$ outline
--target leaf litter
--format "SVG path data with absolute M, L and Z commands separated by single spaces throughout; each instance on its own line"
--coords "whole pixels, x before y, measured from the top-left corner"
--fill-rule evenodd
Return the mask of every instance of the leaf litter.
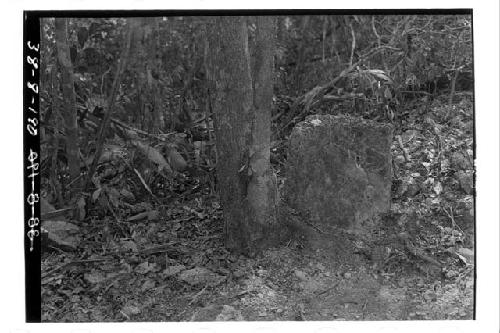
M 56 322 L 115 321 L 312 320 L 372 320 L 471 319 L 473 311 L 474 272 L 474 220 L 472 186 L 467 178 L 473 174 L 471 129 L 472 104 L 465 100 L 455 106 L 453 120 L 445 118 L 451 108 L 436 101 L 431 109 L 434 119 L 424 122 L 416 121 L 425 114 L 423 110 L 415 110 L 401 125 L 401 146 L 396 138 L 392 149 L 395 168 L 392 211 L 384 217 L 384 226 L 378 232 L 380 237 L 372 244 L 364 244 L 362 240 L 353 240 L 352 251 L 332 262 L 313 249 L 305 247 L 297 240 L 290 240 L 280 247 L 268 250 L 253 258 L 230 253 L 224 248 L 222 212 L 218 201 L 207 184 L 188 174 L 178 173 L 166 179 L 161 173 L 163 160 L 157 160 L 149 168 L 130 155 L 123 174 L 110 172 L 117 179 L 89 194 L 89 200 L 78 199 L 77 215 L 84 217 L 79 225 L 80 239 L 71 249 L 45 250 L 42 262 L 42 320 Z M 146 150 L 143 143 L 139 148 L 156 158 L 155 150 Z M 53 206 L 45 205 L 45 211 L 57 211 Z M 106 168 L 120 168 L 116 161 Z M 144 182 L 157 185 L 145 187 Z M 115 216 L 108 218 L 112 208 Z M 448 126 L 452 120 L 457 126 Z

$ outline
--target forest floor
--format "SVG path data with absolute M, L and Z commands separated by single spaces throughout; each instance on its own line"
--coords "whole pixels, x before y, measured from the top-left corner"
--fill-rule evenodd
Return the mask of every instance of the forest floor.
M 134 176 L 110 183 L 106 193 L 114 208 L 89 210 L 84 221 L 78 224 L 80 241 L 75 252 L 51 248 L 42 256 L 42 322 L 196 321 L 233 320 L 257 321 L 288 320 L 399 320 L 436 319 L 472 319 L 474 299 L 474 253 L 473 150 L 473 104 L 465 98 L 452 106 L 433 103 L 430 113 L 417 109 L 407 111 L 405 123 L 399 133 L 401 140 L 394 140 L 393 155 L 395 176 L 391 212 L 382 217 L 380 226 L 369 243 L 341 230 L 320 237 L 331 246 L 320 250 L 298 238 L 290 240 L 253 258 L 235 255 L 225 250 L 223 242 L 221 209 L 216 198 L 207 187 L 185 178 L 177 190 L 179 194 L 153 200 L 147 194 L 131 203 L 118 200 L 110 193 L 121 192 Z

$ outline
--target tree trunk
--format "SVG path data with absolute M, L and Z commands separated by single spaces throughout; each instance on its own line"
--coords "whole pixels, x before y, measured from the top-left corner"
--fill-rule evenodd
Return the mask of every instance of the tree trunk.
M 301 95 L 302 87 L 303 87 L 302 82 L 302 73 L 305 66 L 305 55 L 307 46 L 306 39 L 307 41 L 306 35 L 309 24 L 310 18 L 309 16 L 303 16 L 301 26 L 301 39 L 300 43 L 298 47 L 298 51 L 296 71 L 296 85 L 297 93 Z
M 456 90 L 456 82 L 458 77 L 460 73 L 460 69 L 456 69 L 452 78 L 451 83 L 450 93 L 449 95 L 448 104 L 450 104 L 450 106 L 453 102 L 453 100 Z M 437 84 L 435 84 L 435 88 L 437 91 Z
M 73 70 L 69 52 L 67 29 L 67 18 L 55 18 L 55 35 L 56 41 L 58 62 L 61 70 L 61 82 L 63 93 L 63 116 L 65 124 L 66 148 L 66 154 L 68 162 L 69 172 L 71 180 L 73 180 L 80 175 L 80 169 L 78 155 L 78 131 L 77 122 L 76 99 L 74 89 Z
M 157 79 L 159 75 L 159 65 L 156 59 L 157 50 L 158 44 L 157 46 L 155 35 L 157 32 L 157 18 L 153 18 L 147 17 L 143 18 L 144 44 L 147 50 L 146 55 L 147 56 L 146 63 L 146 71 L 148 92 L 148 96 L 150 96 L 151 114 L 151 125 L 150 123 L 151 132 L 156 134 L 159 133 L 161 119 L 160 115 L 161 105 L 158 80 Z
M 271 47 L 274 42 L 274 24 L 270 18 L 259 18 L 258 23 L 257 43 L 261 48 L 258 53 L 254 72 L 257 79 L 252 83 L 248 42 L 247 23 L 245 17 L 218 17 L 207 26 L 209 47 L 207 63 L 208 77 L 215 117 L 215 127 L 217 151 L 217 168 L 218 186 L 225 224 L 225 235 L 226 245 L 229 249 L 248 254 L 252 254 L 273 243 L 273 231 L 276 226 L 274 209 L 275 187 L 269 163 L 270 118 L 272 93 L 272 61 L 273 52 Z
M 273 93 L 273 74 L 276 34 L 276 21 L 274 17 L 268 16 L 258 16 L 257 23 L 254 66 L 253 71 L 253 97 L 254 105 L 252 127 L 252 139 L 250 150 L 249 170 L 252 172 L 248 188 L 248 202 L 251 214 L 256 219 L 254 228 L 256 229 L 255 234 L 265 236 L 270 244 L 274 242 L 274 235 L 264 234 L 276 226 L 276 196 L 277 190 L 276 177 L 270 165 L 271 112 Z
M 131 41 L 130 62 L 130 66 L 135 69 L 138 75 L 138 84 L 141 115 L 142 116 L 141 125 L 149 132 L 158 134 L 161 126 L 161 102 L 158 83 L 159 69 L 158 63 L 156 59 L 157 50 L 158 46 L 156 42 L 155 35 L 157 32 L 157 19 L 149 17 L 135 18 L 130 18 L 130 25 L 132 32 Z

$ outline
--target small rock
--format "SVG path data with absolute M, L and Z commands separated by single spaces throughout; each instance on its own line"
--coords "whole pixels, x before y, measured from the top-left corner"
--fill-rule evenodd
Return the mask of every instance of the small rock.
M 419 136 L 420 132 L 417 130 L 412 129 L 408 130 L 403 133 L 402 133 L 401 137 L 404 142 L 407 142 Z
M 186 267 L 183 265 L 176 265 L 172 266 L 168 266 L 163 272 L 163 274 L 167 276 L 167 277 L 175 275 L 179 273 L 184 270 L 185 270 Z
M 229 305 L 223 305 L 223 308 L 220 314 L 216 316 L 216 321 L 243 321 L 244 319 L 240 311 Z
M 403 155 L 397 155 L 394 159 L 394 160 L 397 164 L 401 164 L 405 162 L 405 159 Z
M 353 276 L 352 275 L 350 272 L 347 272 L 344 274 L 344 278 L 349 279 Z
M 267 296 L 272 298 L 273 297 L 277 296 L 276 295 L 276 292 L 273 290 L 268 290 L 266 293 Z
M 417 195 L 420 191 L 421 190 L 419 184 L 417 183 L 411 183 L 413 184 L 409 184 L 407 188 L 406 195 L 408 197 L 413 197 Z
M 219 311 L 220 307 L 213 304 L 210 304 L 206 306 L 198 309 L 194 312 L 190 319 L 190 321 L 213 321 L 217 318 L 215 317 L 220 313 Z
M 294 273 L 296 277 L 303 281 L 306 281 L 307 279 L 307 274 L 304 272 L 300 270 L 295 270 Z
M 42 232 L 46 233 L 48 241 L 56 247 L 66 250 L 72 251 L 76 249 L 80 242 L 80 238 L 81 232 L 79 227 L 73 224 L 63 221 L 42 221 L 41 228 L 42 226 Z
M 450 271 L 446 271 L 445 275 L 447 279 L 448 278 L 452 278 L 457 276 L 459 274 L 455 271 L 451 270 Z
M 239 269 L 239 268 L 235 270 L 233 274 L 235 278 L 239 279 L 240 278 L 244 277 L 245 275 L 245 271 L 243 269 Z
M 135 196 L 128 190 L 124 188 L 118 193 L 126 200 L 124 201 L 126 201 L 130 203 L 135 202 Z
M 181 272 L 179 276 L 179 280 L 183 281 L 193 286 L 203 284 L 215 284 L 223 278 L 221 276 L 205 268 L 201 267 L 195 267 L 195 268 Z
M 141 312 L 139 308 L 137 306 L 133 305 L 125 305 L 121 310 L 122 312 L 128 316 L 139 314 Z
M 89 273 L 85 273 L 84 276 L 84 280 L 92 284 L 96 284 L 105 281 L 106 277 L 104 273 L 101 272 L 96 270 L 93 270 Z
M 461 170 L 456 174 L 460 185 L 460 188 L 467 194 L 472 194 L 473 192 L 473 177 L 472 173 L 468 173 L 466 172 Z
M 424 293 L 424 299 L 427 301 L 434 301 L 438 298 L 437 297 L 436 293 L 432 291 L 429 291 Z
M 469 261 L 473 261 L 475 255 L 473 250 L 466 248 L 460 248 L 458 251 L 459 254 L 463 256 Z
M 323 286 L 318 282 L 312 279 L 305 282 L 300 283 L 301 288 L 308 293 L 314 293 L 321 289 L 322 289 Z
M 141 287 L 141 291 L 143 291 L 143 292 L 154 288 L 156 284 L 156 282 L 154 280 L 150 279 L 148 280 L 146 280 Z
M 156 210 L 152 210 L 148 212 L 148 214 L 147 218 L 149 221 L 153 220 L 157 220 L 159 216 L 159 212 Z
M 138 265 L 135 269 L 136 272 L 144 275 L 155 270 L 157 265 L 155 264 L 157 263 L 150 263 L 146 261 Z
M 466 170 L 471 167 L 470 166 L 469 162 L 468 162 L 463 154 L 459 152 L 454 152 L 451 157 L 451 165 L 457 170 Z
M 125 241 L 120 241 L 120 244 L 124 250 L 129 251 L 133 251 L 131 252 L 137 253 L 138 252 L 138 248 L 136 243 L 134 241 L 128 240 L 123 240 Z

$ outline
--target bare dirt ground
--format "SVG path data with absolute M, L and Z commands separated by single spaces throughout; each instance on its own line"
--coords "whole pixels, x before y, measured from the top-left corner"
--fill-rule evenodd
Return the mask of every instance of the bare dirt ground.
M 401 258 L 405 247 L 394 247 L 394 241 L 389 245 L 375 245 L 370 249 L 340 233 L 336 236 L 323 234 L 318 242 L 328 242 L 331 247 L 316 251 L 310 247 L 319 245 L 304 243 L 299 239 L 291 240 L 281 247 L 269 250 L 253 259 L 226 253 L 217 234 L 206 235 L 202 246 L 199 239 L 185 240 L 178 245 L 148 247 L 149 251 L 131 253 L 103 262 L 99 261 L 71 266 L 58 274 L 44 278 L 44 313 L 46 321 L 203 321 L 226 320 L 266 321 L 272 320 L 387 320 L 424 319 L 472 319 L 473 283 L 472 266 L 462 266 L 451 278 L 431 264 L 417 257 Z M 52 254 L 46 257 L 44 264 L 54 266 L 61 255 Z M 193 268 L 199 268 L 195 277 L 181 274 Z M 150 221 L 147 227 L 159 230 L 166 222 L 157 222 L 155 228 Z

